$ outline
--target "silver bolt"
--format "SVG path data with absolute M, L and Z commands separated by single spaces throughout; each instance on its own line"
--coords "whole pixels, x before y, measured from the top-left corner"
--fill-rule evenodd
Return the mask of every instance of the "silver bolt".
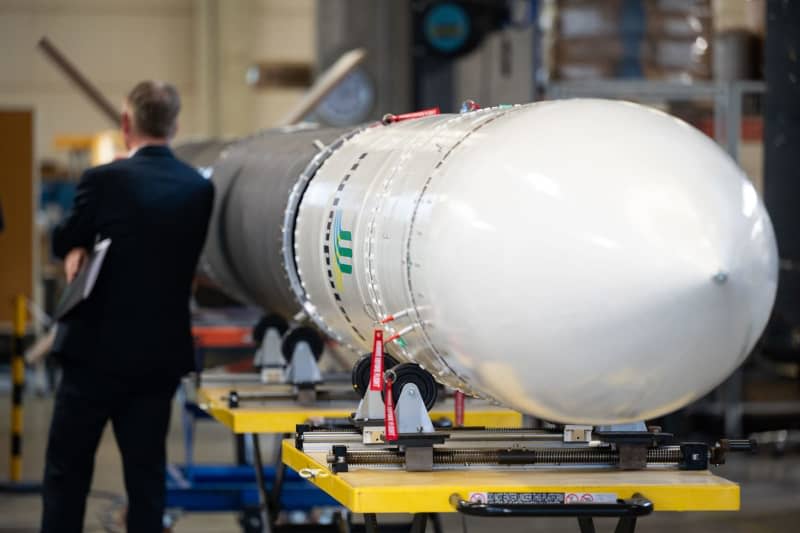
M 712 277 L 712 280 L 716 283 L 720 285 L 725 284 L 728 279 L 728 273 L 724 271 L 720 270 Z

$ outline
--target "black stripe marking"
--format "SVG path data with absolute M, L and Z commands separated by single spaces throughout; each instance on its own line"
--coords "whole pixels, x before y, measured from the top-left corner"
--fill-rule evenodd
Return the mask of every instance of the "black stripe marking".
M 351 173 L 347 173 L 343 177 L 338 186 L 332 202 L 332 207 L 329 213 L 326 228 L 325 242 L 329 243 L 331 238 L 332 224 L 334 217 L 335 209 L 340 203 L 341 199 L 341 195 L 347 183 L 351 177 Z M 326 262 L 328 279 L 334 298 L 337 302 L 342 302 L 342 298 L 337 290 L 331 267 L 331 252 L 329 244 L 323 244 L 323 250 Z M 355 333 L 361 340 L 366 342 L 366 338 L 357 330 L 343 305 L 339 304 L 339 309 L 344 317 Z M 355 171 L 358 168 L 360 161 L 366 158 L 367 154 L 365 151 L 359 156 L 357 161 L 351 166 L 351 171 Z
M 22 435 L 16 433 L 12 434 L 11 443 L 11 453 L 12 457 L 20 457 L 22 453 Z
M 23 387 L 21 384 L 14 384 L 12 391 L 12 406 L 18 406 L 22 405 Z

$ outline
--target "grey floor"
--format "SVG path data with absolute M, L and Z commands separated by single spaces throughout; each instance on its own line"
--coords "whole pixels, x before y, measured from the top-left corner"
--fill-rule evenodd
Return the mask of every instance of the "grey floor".
M 677 531 L 718 532 L 743 532 L 800 531 L 800 458 L 792 457 L 777 459 L 765 456 L 738 459 L 718 469 L 717 473 L 742 483 L 742 511 L 737 513 L 657 513 L 641 520 L 636 531 L 651 532 Z M 114 507 L 114 496 L 123 494 L 120 462 L 112 433 L 107 430 L 102 440 L 96 459 L 93 494 L 88 503 L 85 532 L 104 532 L 103 522 Z M 40 479 L 48 424 L 52 406 L 52 400 L 30 396 L 26 400 L 24 477 L 31 480 Z M 38 496 L 13 496 L 0 493 L 0 533 L 36 532 L 41 505 Z M 481 519 L 469 518 L 466 523 L 469 533 L 495 532 L 500 528 L 506 533 L 529 531 L 577 531 L 577 523 L 566 519 Z M 233 458 L 232 438 L 223 426 L 208 421 L 197 426 L 196 462 L 226 462 Z M 173 530 L 177 532 L 239 532 L 234 515 L 225 513 L 183 514 Z M 0 393 L 0 480 L 6 479 L 9 438 L 9 396 Z M 183 461 L 183 444 L 179 418 L 174 410 L 169 442 L 170 461 Z M 461 517 L 447 514 L 444 518 L 444 531 L 460 532 L 463 528 Z M 597 520 L 598 531 L 613 531 L 613 521 Z

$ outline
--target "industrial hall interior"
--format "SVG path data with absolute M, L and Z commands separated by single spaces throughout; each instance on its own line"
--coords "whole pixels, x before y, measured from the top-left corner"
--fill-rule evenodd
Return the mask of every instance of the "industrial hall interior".
M 0 0 L 0 533 L 393 533 L 651 532 L 754 533 L 800 531 L 800 265 L 800 116 L 800 2 L 785 0 Z

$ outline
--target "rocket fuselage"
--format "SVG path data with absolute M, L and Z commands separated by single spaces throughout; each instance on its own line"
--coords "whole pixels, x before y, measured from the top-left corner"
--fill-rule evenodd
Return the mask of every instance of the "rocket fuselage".
M 577 423 L 619 423 L 655 417 L 686 405 L 724 380 L 747 357 L 769 318 L 777 282 L 777 251 L 770 221 L 753 187 L 735 163 L 711 139 L 672 116 L 634 104 L 599 100 L 565 100 L 431 117 L 356 130 L 271 131 L 230 145 L 209 168 L 217 187 L 217 202 L 203 265 L 232 295 L 288 317 L 302 308 L 325 333 L 359 353 L 370 351 L 372 330 L 382 326 L 395 341 L 387 347 L 398 359 L 418 362 L 443 383 L 545 419 Z

